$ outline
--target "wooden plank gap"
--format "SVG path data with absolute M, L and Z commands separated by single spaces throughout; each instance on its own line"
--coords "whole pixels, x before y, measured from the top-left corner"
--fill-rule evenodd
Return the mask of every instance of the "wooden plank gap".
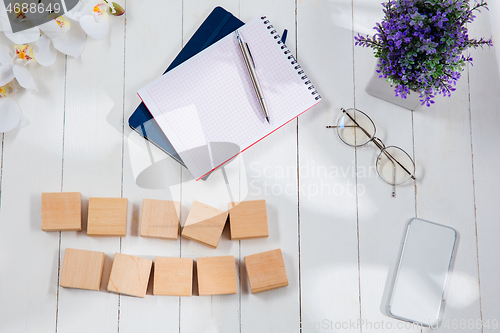
M 181 46 L 184 47 L 184 0 L 182 0 L 181 3 Z M 183 186 L 182 181 L 183 177 L 183 170 L 181 166 L 180 173 L 180 182 L 181 180 L 180 189 L 180 200 L 181 204 L 180 215 L 180 221 L 183 221 L 182 205 L 183 201 L 183 197 L 182 192 Z M 178 323 L 179 333 L 181 333 L 181 307 L 182 301 L 181 303 L 181 299 L 179 296 Z M 182 257 L 182 237 L 179 237 L 179 257 Z
M 64 80 L 63 105 L 63 113 L 62 140 L 62 151 L 61 172 L 61 192 L 63 191 L 64 177 L 64 167 L 65 145 L 65 138 L 66 116 L 66 110 L 67 88 L 67 71 L 68 57 L 67 54 L 65 57 Z
M 124 20 L 124 34 L 123 41 L 124 39 L 123 52 L 123 57 L 124 61 L 123 68 L 122 102 L 122 125 L 121 148 L 121 182 L 120 197 L 123 198 L 124 194 L 124 171 L 125 141 L 125 113 L 126 83 L 126 34 L 127 30 L 126 28 L 127 8 L 127 4 L 126 0 L 124 0 L 125 13 Z M 118 297 L 117 325 L 117 332 L 120 333 L 120 326 L 121 294 L 119 294 Z M 122 253 L 122 237 L 120 237 L 119 242 L 119 252 Z
M 414 110 L 412 110 L 411 112 L 411 116 L 412 136 L 412 157 L 413 161 L 415 164 L 415 170 L 417 170 L 417 168 L 415 156 L 415 129 L 414 124 L 415 126 L 414 119 Z M 419 179 L 415 179 L 414 181 L 413 179 L 414 187 L 414 197 L 415 205 L 414 209 L 415 217 L 417 217 L 417 180 Z
M 64 71 L 64 84 L 63 101 L 62 140 L 61 151 L 62 149 L 61 158 L 61 185 L 60 190 L 63 191 L 64 179 L 64 171 L 65 137 L 66 115 L 66 108 L 67 86 L 67 69 L 68 57 L 66 54 L 64 62 L 65 66 Z M 59 301 L 60 285 L 59 287 L 61 268 L 61 250 L 62 234 L 60 230 L 59 234 L 58 245 L 58 268 L 57 275 L 56 298 L 56 303 L 55 326 L 55 332 L 58 333 L 59 308 Z
M 296 151 L 297 185 L 297 231 L 298 235 L 297 239 L 298 261 L 298 283 L 299 313 L 299 332 L 303 332 L 302 317 L 302 290 L 301 267 L 301 227 L 300 204 L 300 170 L 299 129 L 299 121 L 297 117 L 296 122 Z M 294 1 L 295 11 L 294 10 L 295 18 L 295 23 L 294 27 L 295 31 L 295 53 L 297 61 L 299 60 L 298 47 L 299 43 L 298 38 L 298 5 L 297 0 Z
M 478 235 L 477 212 L 476 189 L 475 175 L 474 160 L 474 147 L 473 143 L 472 120 L 472 114 L 471 91 L 470 68 L 470 63 L 467 63 L 466 67 L 467 71 L 468 93 L 469 122 L 471 151 L 472 185 L 473 198 L 474 212 L 474 223 L 476 243 L 477 272 L 478 276 L 479 309 L 481 324 L 483 321 L 482 297 L 481 290 L 480 275 L 479 244 Z M 484 332 L 484 328 L 485 327 L 481 326 L 481 332 Z M 470 52 L 468 52 L 468 57 L 470 57 Z
M 125 115 L 126 93 L 126 47 L 127 25 L 126 18 L 127 12 L 126 8 L 127 2 L 124 0 L 125 11 L 124 24 L 124 34 L 123 57 L 123 70 L 122 103 L 122 147 L 121 145 L 122 153 L 122 158 L 121 181 L 121 196 L 123 199 L 124 191 L 124 166 L 125 160 L 124 162 L 125 156 Z M 121 237 L 120 239 L 120 253 L 121 251 Z
M 358 151 L 357 147 L 354 147 L 354 157 L 355 179 L 355 196 L 356 218 L 357 248 L 358 282 L 358 289 L 359 311 L 359 317 L 362 321 L 362 308 L 361 304 L 362 300 L 361 295 L 361 279 L 360 240 L 359 217 L 359 205 L 358 182 Z M 355 53 L 355 47 L 354 38 L 355 34 L 354 25 L 354 0 L 351 0 L 351 31 L 352 38 L 351 42 L 353 57 L 352 56 L 353 66 L 353 100 L 354 108 L 356 108 L 356 86 Z M 362 327 L 360 327 L 360 332 L 362 332 Z

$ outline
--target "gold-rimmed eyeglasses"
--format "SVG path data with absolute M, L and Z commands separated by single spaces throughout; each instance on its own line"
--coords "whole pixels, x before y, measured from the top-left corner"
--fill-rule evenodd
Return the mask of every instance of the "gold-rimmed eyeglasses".
M 415 165 L 411 157 L 402 149 L 396 146 L 386 146 L 380 139 L 375 136 L 376 128 L 370 117 L 360 110 L 353 108 L 347 110 L 341 108 L 342 113 L 337 122 L 337 126 L 327 126 L 327 128 L 336 128 L 340 140 L 346 144 L 353 147 L 360 147 L 372 142 L 379 148 L 380 152 L 376 161 L 376 170 L 381 179 L 392 186 L 392 196 L 395 197 L 395 186 L 405 183 L 410 179 L 415 180 L 414 171 L 415 173 Z

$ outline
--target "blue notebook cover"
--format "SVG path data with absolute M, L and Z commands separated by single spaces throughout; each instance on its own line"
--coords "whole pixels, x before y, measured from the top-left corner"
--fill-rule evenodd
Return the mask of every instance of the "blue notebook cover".
M 222 7 L 216 7 L 206 19 L 166 70 L 165 73 L 172 69 L 232 32 L 245 24 Z M 136 131 L 142 136 L 154 144 L 181 164 L 185 165 L 143 102 L 141 103 L 129 119 L 129 126 Z

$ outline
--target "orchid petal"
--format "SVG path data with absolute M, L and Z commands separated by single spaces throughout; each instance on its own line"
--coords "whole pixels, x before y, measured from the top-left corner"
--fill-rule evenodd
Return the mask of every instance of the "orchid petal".
M 52 20 L 41 25 L 38 27 L 51 39 L 53 39 L 58 37 L 62 34 L 61 29 L 57 23 L 55 19 Z
M 20 125 L 21 121 L 21 111 L 19 106 L 17 102 L 13 99 L 8 97 L 3 97 L 5 98 L 0 98 L 0 133 L 7 132 L 16 128 Z
M 109 15 L 106 8 L 106 10 L 102 11 L 101 11 L 98 13 L 94 13 L 94 15 L 93 15 L 96 22 L 101 23 L 102 23 L 108 20 Z M 107 8 L 109 8 L 108 6 Z
M 93 11 L 94 7 L 98 5 L 103 0 L 91 0 L 86 3 L 87 4 L 82 4 L 82 2 L 80 2 L 71 10 L 65 14 L 66 16 L 70 17 L 70 18 L 78 21 L 84 16 L 93 14 Z
M 13 67 L 13 71 L 16 78 L 19 84 L 24 88 L 33 93 L 38 92 L 38 89 L 36 84 L 33 78 L 29 72 L 26 68 L 18 65 L 14 65 Z
M 7 84 L 13 80 L 15 76 L 14 77 L 13 67 L 12 65 L 8 66 L 3 65 L 1 66 L 0 67 L 0 86 L 3 86 Z
M 65 13 L 65 16 L 73 20 L 77 21 L 85 14 L 81 13 L 85 6 L 80 0 L 71 10 Z
M 29 124 L 29 120 L 25 117 L 23 113 L 21 112 L 20 114 L 21 118 L 19 123 L 16 128 L 16 129 L 24 127 L 28 125 Z
M 57 57 L 57 52 L 51 44 L 50 38 L 45 35 L 42 35 L 39 40 L 35 44 L 33 50 L 34 56 L 36 61 L 41 65 L 45 67 L 52 65 L 55 61 Z
M 109 30 L 109 22 L 105 21 L 106 22 L 97 22 L 92 15 L 86 15 L 81 18 L 79 22 L 82 28 L 88 36 L 96 40 L 101 40 L 105 38 L 108 34 Z
M 64 54 L 69 55 L 75 58 L 79 57 L 85 48 L 87 38 L 86 34 L 81 27 L 77 22 L 72 22 L 71 28 L 68 32 L 61 34 L 61 36 L 52 40 L 54 47 L 59 51 Z
M 6 37 L 10 39 L 15 44 L 26 44 L 34 42 L 40 37 L 40 30 L 37 26 L 32 28 L 28 29 L 15 33 L 10 32 L 6 31 L 5 32 Z
M 0 64 L 3 65 L 8 65 L 12 66 L 14 62 L 13 60 L 13 56 L 12 55 L 4 45 L 0 44 Z

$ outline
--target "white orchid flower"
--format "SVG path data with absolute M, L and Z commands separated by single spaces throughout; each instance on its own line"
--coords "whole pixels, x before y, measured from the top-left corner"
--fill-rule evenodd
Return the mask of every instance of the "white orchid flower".
M 28 124 L 28 120 L 26 118 L 22 113 L 20 108 L 17 102 L 13 99 L 6 96 L 13 91 L 12 85 L 10 83 L 0 87 L 0 133 L 3 133 L 26 126 Z
M 20 86 L 33 93 L 38 92 L 37 84 L 25 66 L 34 60 L 43 66 L 51 66 L 57 58 L 57 51 L 76 58 L 80 56 L 86 45 L 87 35 L 97 40 L 105 38 L 109 31 L 108 15 L 121 16 L 124 12 L 123 8 L 114 2 L 110 4 L 105 0 L 90 0 L 86 5 L 80 2 L 67 13 L 37 27 L 33 27 L 19 32 L 14 33 L 4 6 L 0 6 L 0 30 L 4 31 L 7 38 L 14 43 L 15 54 L 11 54 L 12 46 L 6 47 L 0 43 L 0 133 L 23 127 L 28 124 L 28 120 L 24 117 L 18 104 L 15 100 L 7 96 L 15 90 L 13 86 Z M 33 19 L 28 13 L 20 12 L 10 12 L 11 19 L 20 21 Z
M 101 0 L 90 0 L 87 4 L 83 5 L 80 3 L 68 13 L 68 16 L 74 20 L 79 21 L 80 25 L 87 35 L 96 40 L 103 40 L 108 34 L 109 30 L 108 13 L 107 11 L 109 7 L 105 1 Z
M 109 14 L 116 16 L 121 16 L 124 12 L 123 8 L 114 2 L 110 5 L 106 0 L 92 0 L 84 5 L 80 2 L 69 12 L 67 14 L 68 17 L 79 22 L 82 28 L 88 36 L 96 40 L 102 40 L 109 34 L 109 25 L 108 18 Z
M 54 19 L 39 26 L 30 28 L 19 32 L 13 33 L 10 24 L 8 15 L 2 11 L 0 18 L 1 27 L 7 37 L 15 44 L 23 44 L 34 43 L 35 51 L 38 55 L 37 61 L 43 66 L 49 66 L 55 61 L 56 55 L 55 49 L 64 54 L 69 55 L 76 58 L 80 56 L 84 49 L 86 44 L 86 34 L 81 28 L 78 22 L 71 24 L 69 20 L 63 16 L 58 17 L 54 15 Z
M 64 54 L 69 55 L 75 58 L 79 57 L 85 48 L 87 36 L 78 23 L 70 20 L 63 16 L 59 16 L 52 20 L 41 25 L 40 26 L 40 30 L 44 33 L 34 44 L 34 55 L 37 62 L 44 66 L 49 66 L 53 64 L 57 56 L 56 50 Z
M 15 53 L 14 57 L 4 46 L 0 46 L 0 86 L 3 86 L 9 83 L 15 78 L 18 80 L 19 85 L 33 93 L 39 92 L 37 86 L 33 78 L 25 66 L 25 65 L 34 60 L 33 47 L 27 43 L 22 45 L 15 45 Z

